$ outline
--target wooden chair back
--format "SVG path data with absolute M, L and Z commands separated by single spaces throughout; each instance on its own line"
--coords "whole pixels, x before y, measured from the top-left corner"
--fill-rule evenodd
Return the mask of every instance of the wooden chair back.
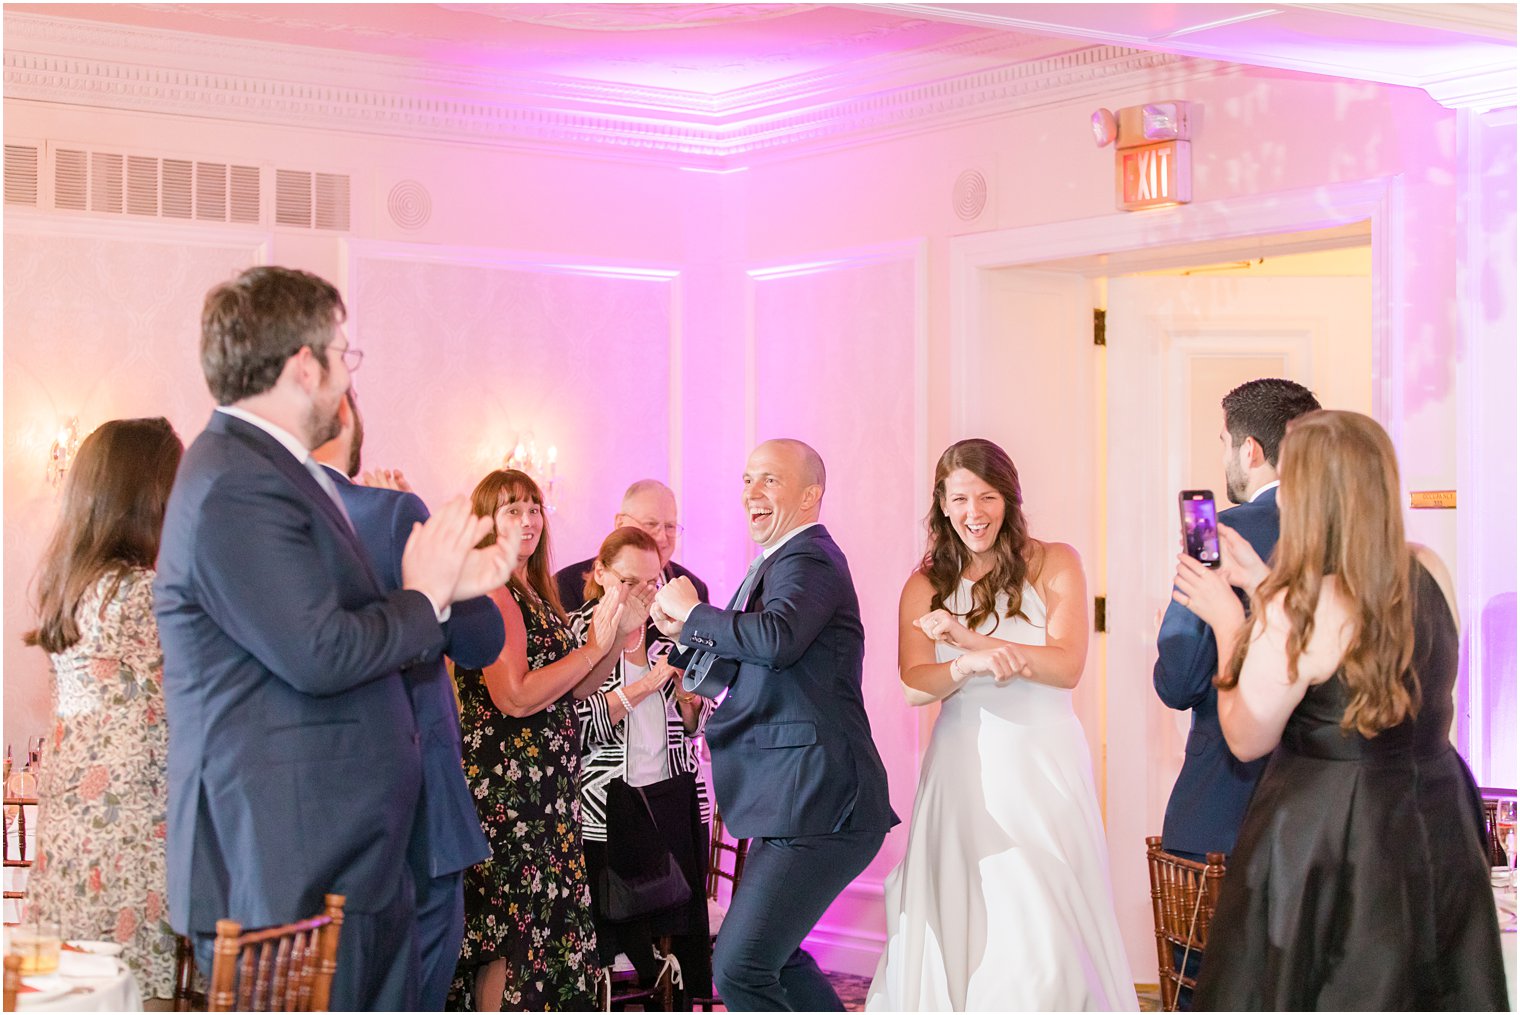
M 206 1009 L 207 1001 L 205 993 L 197 988 L 197 973 L 192 942 L 186 937 L 176 935 L 176 966 L 173 997 L 174 1006 L 173 1010 L 177 1012 L 188 1012 Z
M 4 834 L 0 841 L 0 856 L 7 871 L 19 869 L 30 869 L 34 858 L 30 855 L 28 826 L 35 821 L 38 800 L 34 797 L 13 797 L 8 795 L 3 798 Z M 7 886 L 3 892 L 3 899 L 20 903 L 26 896 L 25 889 L 8 887 L 15 876 L 7 872 Z M 13 834 L 15 839 L 14 847 L 12 841 Z M 35 828 L 30 834 L 35 835 Z
M 714 808 L 710 834 L 709 858 L 706 886 L 706 894 L 710 904 L 718 904 L 720 888 L 725 880 L 730 885 L 729 898 L 731 900 L 742 878 L 749 845 L 749 839 L 737 839 L 731 843 L 725 840 L 725 829 L 720 813 Z M 692 1002 L 699 1011 L 711 1011 L 722 1002 L 715 994 L 710 997 L 693 997 Z M 715 940 L 718 930 L 718 926 L 712 926 L 711 930 Z
M 329 1001 L 343 919 L 344 895 L 328 894 L 323 913 L 296 923 L 245 933 L 235 920 L 218 920 L 210 988 L 208 994 L 208 1011 L 329 1011 Z
M 715 809 L 712 820 L 706 888 L 707 899 L 717 902 L 721 883 L 726 880 L 730 886 L 730 899 L 742 876 L 749 845 L 749 839 L 737 840 L 731 843 L 725 840 L 725 830 L 721 815 Z
M 5 955 L 3 962 L 4 966 L 3 983 L 3 1012 L 13 1012 L 17 1010 L 17 998 L 20 986 L 22 957 L 18 955 Z
M 1515 789 L 1479 787 L 1484 811 L 1485 841 L 1490 866 L 1508 866 L 1511 859 L 1507 854 L 1503 831 L 1500 827 L 1499 816 L 1499 808 L 1501 801 L 1513 801 L 1517 798 Z
M 1177 1011 L 1180 990 L 1185 987 L 1190 990 L 1196 987 L 1195 979 L 1187 974 L 1188 957 L 1202 955 L 1207 945 L 1208 931 L 1217 903 L 1220 885 L 1225 873 L 1225 855 L 1209 852 L 1206 864 L 1184 859 L 1162 850 L 1160 835 L 1146 838 L 1162 1011 Z

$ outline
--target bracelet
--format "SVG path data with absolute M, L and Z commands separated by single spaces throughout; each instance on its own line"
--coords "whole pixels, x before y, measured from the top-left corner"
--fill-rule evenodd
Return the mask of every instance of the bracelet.
M 618 699 L 623 705 L 627 714 L 631 715 L 634 707 L 622 687 L 614 688 L 614 693 Z
M 586 653 L 588 660 L 588 666 L 586 676 L 589 676 L 595 667 L 596 661 L 596 656 L 594 651 L 588 648 L 583 647 Z

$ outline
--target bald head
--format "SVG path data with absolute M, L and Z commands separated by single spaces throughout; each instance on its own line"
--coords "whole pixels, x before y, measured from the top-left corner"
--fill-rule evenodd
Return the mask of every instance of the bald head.
M 752 540 L 766 548 L 776 545 L 797 528 L 818 521 L 825 480 L 825 471 L 821 457 L 805 443 L 792 439 L 776 439 L 761 443 L 749 456 L 743 477 L 744 501 Z
M 800 475 L 807 484 L 819 486 L 821 494 L 826 487 L 826 469 L 822 458 L 811 446 L 802 441 L 790 438 L 780 438 L 765 441 L 757 449 L 773 447 L 783 454 L 793 457 L 800 471 Z
M 654 538 L 660 554 L 660 563 L 662 568 L 668 564 L 680 531 L 677 515 L 677 504 L 673 492 L 664 483 L 654 479 L 641 479 L 630 485 L 624 495 L 620 511 L 614 516 L 614 527 L 633 526 L 641 529 Z

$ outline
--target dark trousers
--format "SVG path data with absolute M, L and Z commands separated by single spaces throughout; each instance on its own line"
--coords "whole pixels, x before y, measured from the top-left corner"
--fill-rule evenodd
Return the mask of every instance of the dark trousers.
M 811 956 L 799 947 L 828 907 L 877 854 L 885 837 L 885 831 L 844 831 L 815 836 L 752 840 L 741 882 L 726 915 L 714 950 L 713 967 L 715 986 L 725 1006 L 732 1011 L 844 1011 L 843 1004 Z
M 464 931 L 463 871 L 419 881 L 417 906 L 417 934 L 420 963 L 417 1002 L 420 1011 L 442 1011 L 460 954 Z
M 415 928 L 415 901 L 409 877 L 396 901 L 386 909 L 373 913 L 345 912 L 329 1006 L 330 1011 L 418 1011 L 417 982 L 418 955 Z M 215 934 L 197 934 L 194 938 L 195 958 L 210 987 Z

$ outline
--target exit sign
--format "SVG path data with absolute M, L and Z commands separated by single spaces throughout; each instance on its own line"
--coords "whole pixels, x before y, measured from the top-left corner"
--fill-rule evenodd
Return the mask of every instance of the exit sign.
M 1178 205 L 1191 202 L 1190 141 L 1174 140 L 1116 151 L 1117 203 L 1121 210 L 1137 210 Z

